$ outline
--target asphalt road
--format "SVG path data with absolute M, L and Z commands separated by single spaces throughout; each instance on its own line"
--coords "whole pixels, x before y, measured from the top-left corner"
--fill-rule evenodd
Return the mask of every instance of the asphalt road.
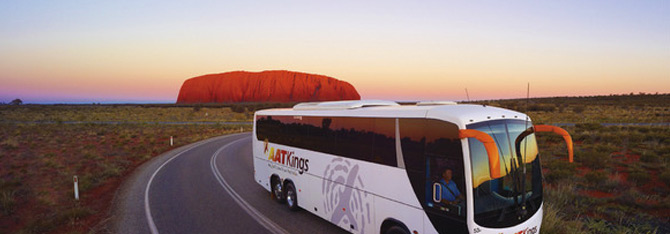
M 111 218 L 108 230 L 114 233 L 346 233 L 344 230 L 304 210 L 292 212 L 283 204 L 279 204 L 270 198 L 270 194 L 254 181 L 251 148 L 251 138 L 249 132 L 213 138 L 178 148 L 153 159 L 139 167 L 124 183 L 116 194 L 111 212 Z

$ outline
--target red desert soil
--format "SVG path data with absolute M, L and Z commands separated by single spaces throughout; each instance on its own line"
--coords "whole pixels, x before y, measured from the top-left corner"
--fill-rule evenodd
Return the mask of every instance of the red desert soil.
M 294 102 L 317 101 L 350 100 L 359 100 L 360 96 L 354 87 L 349 83 L 327 76 L 287 71 L 269 71 L 257 72 L 235 71 L 218 74 L 211 74 L 188 79 L 183 83 L 178 96 L 177 103 L 219 103 L 242 102 Z
M 607 198 L 614 197 L 614 195 L 613 193 L 609 193 L 596 190 L 587 190 L 583 191 L 583 194 L 596 198 Z

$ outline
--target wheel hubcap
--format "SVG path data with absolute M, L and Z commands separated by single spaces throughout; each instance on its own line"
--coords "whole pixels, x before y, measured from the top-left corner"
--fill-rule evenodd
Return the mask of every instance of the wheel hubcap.
M 277 183 L 276 182 L 274 191 L 275 193 L 275 197 L 280 198 L 281 198 L 281 184 Z
M 294 204 L 294 194 L 292 190 L 289 190 L 287 193 L 287 203 L 290 205 L 288 206 L 293 206 Z

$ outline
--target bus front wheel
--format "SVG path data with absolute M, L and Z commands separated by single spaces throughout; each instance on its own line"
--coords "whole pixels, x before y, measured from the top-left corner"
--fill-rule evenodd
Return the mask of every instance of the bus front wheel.
M 286 196 L 285 196 L 288 207 L 291 211 L 297 211 L 299 208 L 298 204 L 297 195 L 295 188 L 295 186 L 290 182 L 286 184 Z
M 273 177 L 272 180 L 271 187 L 272 191 L 271 193 L 274 199 L 279 203 L 283 203 L 285 200 L 283 193 L 281 182 L 278 178 L 279 177 Z
M 387 229 L 385 233 L 383 234 L 410 234 L 407 230 L 402 227 L 398 226 L 399 225 L 394 225 Z

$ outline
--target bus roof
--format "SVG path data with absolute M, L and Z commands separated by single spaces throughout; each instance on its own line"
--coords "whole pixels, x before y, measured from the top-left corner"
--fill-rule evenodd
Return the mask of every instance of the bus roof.
M 345 101 L 301 103 L 294 106 L 294 108 L 273 109 L 261 110 L 255 113 L 259 115 L 304 116 L 359 117 L 398 118 L 427 118 L 445 120 L 456 124 L 462 127 L 471 123 L 500 119 L 514 119 L 525 120 L 528 116 L 522 113 L 506 109 L 484 105 L 458 104 L 454 102 L 442 101 L 420 102 L 410 105 L 401 105 L 392 101 L 368 100 L 363 100 L 359 101 Z

